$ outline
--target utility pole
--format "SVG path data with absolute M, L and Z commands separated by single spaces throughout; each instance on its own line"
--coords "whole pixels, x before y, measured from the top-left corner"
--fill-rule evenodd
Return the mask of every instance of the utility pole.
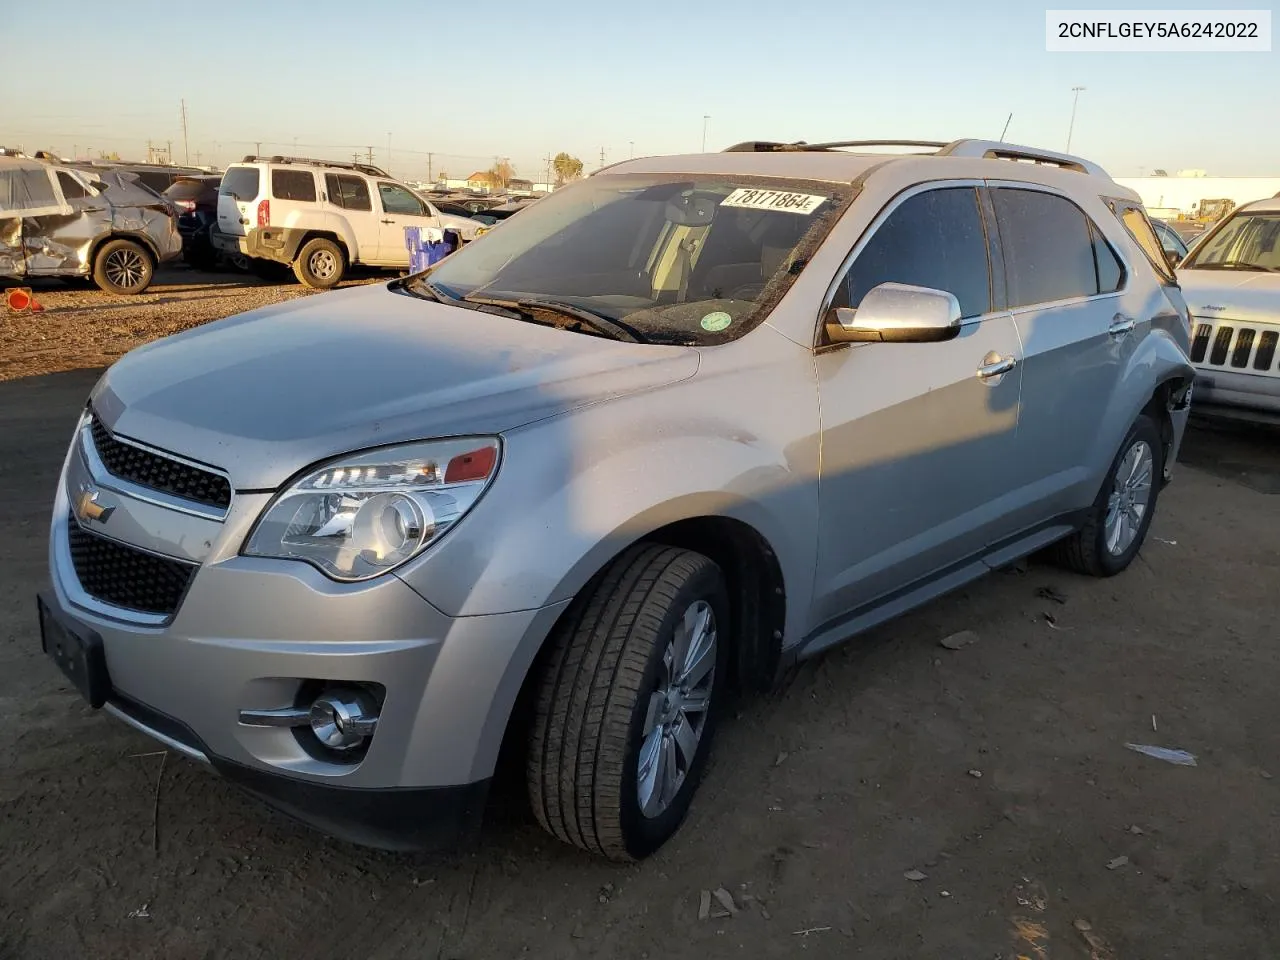
M 147 163 L 153 163 L 153 152 L 152 143 L 151 139 L 147 139 Z
M 1080 92 L 1087 89 L 1083 86 L 1076 86 L 1072 88 L 1074 96 L 1071 117 L 1066 145 L 1066 152 L 1070 151 L 1077 106 Z
M 600 153 L 600 168 L 603 169 L 605 162 L 605 149 L 602 145 Z
M 190 157 L 188 139 L 187 114 L 185 108 L 185 99 L 180 100 L 181 106 L 182 125 L 184 150 L 184 163 L 189 166 L 190 164 Z
M 433 152 L 427 152 L 428 160 L 428 183 L 434 183 L 433 170 Z
M 73 159 L 78 159 L 78 145 L 73 143 Z
M 544 182 L 546 186 L 551 187 L 552 184 L 551 175 L 553 159 L 549 152 L 545 158 L 546 168 L 545 178 Z
M 373 149 L 371 145 L 366 148 L 367 152 L 367 162 L 371 167 L 373 163 Z
M 166 164 L 171 165 L 173 164 L 172 141 L 168 139 L 167 143 L 166 156 Z
M 634 158 L 634 140 L 629 140 L 630 152 L 630 158 Z
M 261 142 L 256 140 L 255 145 L 255 156 L 261 156 Z
M 706 153 L 706 145 L 708 125 L 710 119 L 710 115 L 704 115 L 703 117 L 704 125 L 703 123 L 702 146 L 702 152 Z
M 200 167 L 201 151 L 197 150 L 196 155 L 196 166 Z

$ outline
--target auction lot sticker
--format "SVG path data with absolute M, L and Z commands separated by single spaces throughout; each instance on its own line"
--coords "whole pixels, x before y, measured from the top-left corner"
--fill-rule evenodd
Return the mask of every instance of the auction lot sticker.
M 753 188 L 741 188 L 732 192 L 722 202 L 720 206 L 756 209 L 776 210 L 806 215 L 812 214 L 827 198 L 823 196 Z

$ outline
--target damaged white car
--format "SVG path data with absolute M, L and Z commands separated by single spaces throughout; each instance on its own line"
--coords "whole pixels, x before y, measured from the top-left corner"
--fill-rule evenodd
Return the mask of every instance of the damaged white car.
M 0 157 L 0 279 L 24 279 L 38 277 L 90 277 L 103 290 L 118 294 L 139 294 L 148 288 L 158 265 L 181 255 L 182 242 L 172 210 L 163 199 L 137 182 L 135 174 L 111 170 L 90 172 L 21 157 Z

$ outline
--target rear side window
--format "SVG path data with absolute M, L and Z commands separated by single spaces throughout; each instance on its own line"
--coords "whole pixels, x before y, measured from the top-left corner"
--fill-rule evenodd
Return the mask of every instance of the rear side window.
M 219 187 L 219 194 L 232 197 L 239 201 L 251 201 L 257 198 L 260 188 L 259 169 L 255 167 L 232 167 L 225 172 Z
M 1095 225 L 1091 221 L 1090 230 L 1093 240 L 1093 251 L 1098 280 L 1098 293 L 1110 293 L 1118 291 L 1123 285 L 1125 274 L 1124 266 L 1109 244 Z
M 314 175 L 308 171 L 273 169 L 271 173 L 271 190 L 273 198 L 304 202 L 314 202 L 316 198 L 316 189 Z
M 66 200 L 80 199 L 87 196 L 87 191 L 75 178 L 64 172 L 60 171 L 57 174 L 60 187 Z
M 1163 247 L 1155 231 L 1143 208 L 1128 201 L 1111 199 L 1106 202 L 1142 249 L 1158 272 L 1168 281 L 1173 282 L 1175 278 L 1166 258 Z
M 349 175 L 325 174 L 326 190 L 330 202 L 345 209 L 361 211 L 371 211 L 372 207 L 367 182 L 361 177 Z
M 1096 241 L 1098 233 L 1082 210 L 1063 197 L 1039 191 L 1013 188 L 995 188 L 992 194 L 1006 267 L 1010 309 L 1097 295 L 1102 289 Z M 1109 276 L 1114 267 L 1108 267 L 1104 256 L 1101 264 Z
M 948 291 L 957 298 L 963 317 L 979 316 L 992 310 L 986 239 L 976 189 L 966 187 L 931 190 L 908 198 L 878 227 L 849 270 L 834 303 L 856 308 L 871 289 L 889 281 Z

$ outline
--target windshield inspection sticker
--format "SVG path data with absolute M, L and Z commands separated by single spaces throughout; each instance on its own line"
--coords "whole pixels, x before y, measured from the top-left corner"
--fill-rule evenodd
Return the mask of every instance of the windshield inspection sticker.
M 722 202 L 720 206 L 784 211 L 806 215 L 812 214 L 827 198 L 823 196 L 752 188 L 741 188 L 732 192 Z
M 702 328 L 710 332 L 718 332 L 727 328 L 732 323 L 732 317 L 727 312 L 717 311 L 705 315 L 701 320 L 701 324 Z

